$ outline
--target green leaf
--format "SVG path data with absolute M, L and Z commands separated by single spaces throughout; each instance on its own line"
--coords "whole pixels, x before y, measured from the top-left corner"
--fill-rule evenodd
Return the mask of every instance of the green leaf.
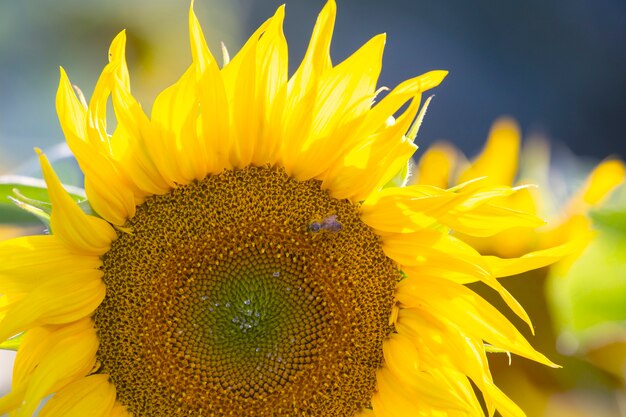
M 22 195 L 24 195 L 31 199 L 44 202 L 50 202 L 45 180 L 26 176 L 14 175 L 7 175 L 5 176 L 0 176 L 0 203 L 3 203 L 7 201 L 7 196 L 13 194 L 13 189 L 18 189 Z M 83 189 L 75 186 L 63 186 L 66 190 L 75 201 L 81 201 L 86 199 L 85 193 Z
M 548 293 L 556 325 L 561 331 L 565 331 L 575 337 L 581 346 L 591 346 L 596 342 L 609 339 L 615 336 L 613 332 L 623 335 L 626 329 L 626 229 L 612 228 L 599 228 L 597 236 L 564 275 L 552 275 L 549 280 Z M 609 216 L 602 219 L 613 226 L 623 227 L 623 212 L 618 217 Z
M 616 210 L 607 209 L 603 210 L 598 210 L 590 213 L 590 217 L 591 217 L 595 226 L 600 229 L 613 229 L 622 233 L 626 233 L 626 208 L 620 211 Z
M 0 224 L 9 224 L 22 225 L 33 224 L 37 223 L 36 219 L 32 215 L 25 211 L 12 204 L 6 204 L 2 203 L 0 206 Z
M 0 223 L 9 223 L 22 225 L 34 223 L 34 215 L 45 223 L 49 222 L 49 215 L 51 211 L 51 206 L 46 185 L 44 180 L 25 176 L 8 175 L 6 176 L 0 176 Z M 72 198 L 87 212 L 91 214 L 91 209 L 86 199 L 84 191 L 80 187 L 64 186 Z

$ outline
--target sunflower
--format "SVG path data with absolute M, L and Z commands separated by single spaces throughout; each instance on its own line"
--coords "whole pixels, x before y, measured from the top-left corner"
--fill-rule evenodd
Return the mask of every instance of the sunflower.
M 530 138 L 522 148 L 521 132 L 517 123 L 509 117 L 503 117 L 494 122 L 482 152 L 470 162 L 454 145 L 443 141 L 434 144 L 420 158 L 413 183 L 433 185 L 445 188 L 480 178 L 491 186 L 520 186 L 531 183 L 541 184 L 542 188 L 528 187 L 512 195 L 504 197 L 501 203 L 513 209 L 541 215 L 550 219 L 550 223 L 537 230 L 526 227 L 515 227 L 490 236 L 470 236 L 456 235 L 481 252 L 506 257 L 519 256 L 528 251 L 544 249 L 576 240 L 578 247 L 559 267 L 566 268 L 596 236 L 587 212 L 600 206 L 626 178 L 626 167 L 623 161 L 613 157 L 605 159 L 591 169 L 586 178 L 576 178 L 579 174 L 564 178 L 566 174 L 559 171 L 559 166 L 550 168 L 550 146 L 544 138 Z
M 346 416 L 480 416 L 498 409 L 503 416 L 524 416 L 523 412 L 494 385 L 489 370 L 487 352 L 511 352 L 553 367 L 500 312 L 464 285 L 479 280 L 497 291 L 512 310 L 532 327 L 525 312 L 496 279 L 553 262 L 564 254 L 562 246 L 505 260 L 481 255 L 449 232 L 485 236 L 516 226 L 541 225 L 538 217 L 501 206 L 498 198 L 517 193 L 520 188 L 487 186 L 479 180 L 448 189 L 425 185 L 394 186 L 392 180 L 405 169 L 416 148 L 413 139 L 424 112 L 419 110 L 421 93 L 440 84 L 447 72 L 433 71 L 404 82 L 379 99 L 376 85 L 386 36 L 377 35 L 339 65 L 331 65 L 329 49 L 335 17 L 335 3 L 330 0 L 319 15 L 304 59 L 291 78 L 287 73 L 287 44 L 282 31 L 283 7 L 251 36 L 236 56 L 220 68 L 209 51 L 192 9 L 189 16 L 192 64 L 177 83 L 160 93 L 148 118 L 130 92 L 123 31 L 112 42 L 108 60 L 87 106 L 76 95 L 62 69 L 56 107 L 66 139 L 85 175 L 85 188 L 91 210 L 85 211 L 66 193 L 44 154 L 38 151 L 52 206 L 49 235 L 18 238 L 0 243 L 0 341 L 19 346 L 13 373 L 12 391 L 0 400 L 0 413 L 31 416 L 43 398 L 51 395 L 40 416 Z M 106 107 L 111 97 L 117 123 L 112 136 L 106 133 Z

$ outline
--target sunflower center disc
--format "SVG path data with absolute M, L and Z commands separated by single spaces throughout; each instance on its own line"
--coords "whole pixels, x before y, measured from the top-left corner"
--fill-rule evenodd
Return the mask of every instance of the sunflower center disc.
M 390 333 L 389 318 L 393 303 L 393 291 L 401 273 L 383 253 L 379 239 L 359 218 L 356 204 L 330 197 L 317 180 L 299 182 L 278 169 L 252 167 L 241 170 L 230 170 L 146 200 L 126 226 L 132 228 L 132 234 L 122 233 L 102 259 L 107 295 L 94 317 L 100 340 L 98 355 L 101 373 L 109 374 L 116 388 L 119 401 L 136 417 L 182 416 L 351 416 L 370 404 L 376 381 L 376 370 L 382 365 L 382 341 Z

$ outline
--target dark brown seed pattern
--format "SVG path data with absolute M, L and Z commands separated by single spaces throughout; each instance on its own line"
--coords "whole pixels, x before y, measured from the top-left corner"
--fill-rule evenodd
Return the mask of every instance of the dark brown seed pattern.
M 316 180 L 296 181 L 279 168 L 253 167 L 228 171 L 147 199 L 125 226 L 133 231 L 121 233 L 102 259 L 107 295 L 93 317 L 101 340 L 98 352 L 99 372 L 109 374 L 119 399 L 135 417 L 186 416 L 351 416 L 369 405 L 375 387 L 376 371 L 382 364 L 382 342 L 392 329 L 389 324 L 394 288 L 401 276 L 396 265 L 382 253 L 380 238 L 359 219 L 357 204 L 332 198 Z M 332 217 L 334 227 L 311 228 Z

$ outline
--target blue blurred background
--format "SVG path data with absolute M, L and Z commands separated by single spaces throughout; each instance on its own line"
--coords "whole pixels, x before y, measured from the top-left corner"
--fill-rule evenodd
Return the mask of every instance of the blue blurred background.
M 519 120 L 525 134 L 541 133 L 570 147 L 575 154 L 602 158 L 614 153 L 626 157 L 626 140 L 622 129 L 626 109 L 626 3 L 622 0 L 499 1 L 431 0 L 340 0 L 332 53 L 337 63 L 376 33 L 387 32 L 388 38 L 381 84 L 392 87 L 405 79 L 432 69 L 448 69 L 451 73 L 443 85 L 435 90 L 436 97 L 417 140 L 423 149 L 437 139 L 450 139 L 468 154 L 475 154 L 480 147 L 494 118 L 507 113 Z M 188 0 L 114 0 L 91 2 L 75 0 L 39 1 L 0 1 L 0 171 L 30 169 L 20 165 L 33 156 L 32 146 L 48 146 L 63 141 L 53 105 L 59 65 L 64 65 L 72 80 L 88 97 L 105 62 L 108 44 L 117 32 L 125 27 L 129 36 L 128 53 L 134 92 L 148 112 L 156 93 L 175 81 L 189 63 L 186 26 Z M 195 7 L 215 55 L 222 40 L 234 53 L 252 31 L 283 1 L 232 0 L 228 1 L 198 0 Z M 287 2 L 285 29 L 290 46 L 292 70 L 303 55 L 312 25 L 325 0 Z

